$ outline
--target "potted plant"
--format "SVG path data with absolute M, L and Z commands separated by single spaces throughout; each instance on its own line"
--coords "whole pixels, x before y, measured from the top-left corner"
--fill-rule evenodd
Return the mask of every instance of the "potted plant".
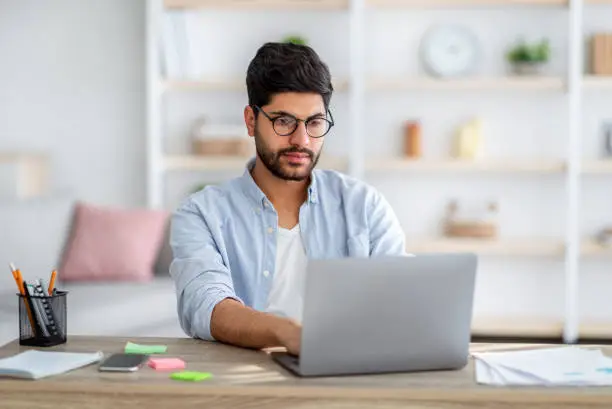
M 507 58 L 515 74 L 520 75 L 535 75 L 541 73 L 543 67 L 548 63 L 550 56 L 550 47 L 547 39 L 544 39 L 538 42 L 529 43 L 523 40 L 520 41 L 511 48 L 507 54 Z
M 298 35 L 288 35 L 283 38 L 282 42 L 285 43 L 290 43 L 298 45 L 307 45 L 307 41 L 305 37 Z

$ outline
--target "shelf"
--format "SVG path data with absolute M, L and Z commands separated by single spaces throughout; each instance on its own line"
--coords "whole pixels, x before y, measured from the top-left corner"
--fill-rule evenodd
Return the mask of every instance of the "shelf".
M 218 79 L 196 80 L 166 80 L 163 84 L 163 88 L 168 91 L 202 91 L 206 92 L 219 91 L 232 91 L 241 92 L 246 91 L 246 86 L 245 79 L 230 79 Z M 344 79 L 333 79 L 332 82 L 335 91 L 344 91 L 348 89 L 348 80 Z
M 563 321 L 543 318 L 523 317 L 518 318 L 514 317 L 474 317 L 472 321 L 472 335 L 477 336 L 500 337 L 551 338 L 561 338 L 563 333 Z
M 200 81 L 190 80 L 168 80 L 163 82 L 163 88 L 168 91 L 204 91 L 208 92 L 217 91 L 245 91 L 246 89 L 245 81 L 237 80 L 221 79 L 219 80 L 204 80 Z
M 167 9 L 192 9 L 196 8 L 217 9 L 231 9 L 229 10 L 242 9 L 250 10 L 257 9 L 270 9 L 274 10 L 278 9 L 289 10 L 341 10 L 348 9 L 349 4 L 349 0 L 164 0 L 164 7 Z
M 579 324 L 579 335 L 580 339 L 612 339 L 612 323 L 608 321 L 609 322 L 597 321 L 590 321 L 588 320 Z
M 204 171 L 223 170 L 229 170 L 234 171 L 244 169 L 250 157 L 228 156 L 208 156 L 186 155 L 167 155 L 164 160 L 165 169 L 169 171 L 176 170 Z M 342 170 L 347 167 L 347 160 L 335 157 L 321 156 L 317 166 L 318 169 L 322 168 L 329 169 Z
M 585 160 L 582 165 L 582 173 L 585 174 L 608 174 L 608 173 L 612 174 L 612 159 L 607 160 L 603 159 L 601 160 Z
M 164 8 L 169 9 L 204 9 L 253 10 L 261 9 L 306 10 L 346 10 L 349 6 L 349 0 L 164 0 Z M 412 8 L 471 7 L 508 6 L 568 6 L 568 0 L 366 0 L 367 5 L 371 7 Z M 585 4 L 600 5 L 612 4 L 612 0 L 585 0 Z
M 607 247 L 603 246 L 593 239 L 587 239 L 583 241 L 582 246 L 581 254 L 584 256 L 612 256 L 612 247 Z
M 612 89 L 612 76 L 604 76 L 588 75 L 583 78 L 583 86 L 588 89 Z
M 367 85 L 368 89 L 372 91 L 425 90 L 548 90 L 564 91 L 565 83 L 562 77 L 515 77 L 481 78 L 441 79 L 426 77 L 420 78 L 372 78 Z M 163 88 L 168 91 L 246 91 L 245 79 L 225 79 L 187 80 L 167 80 L 163 82 Z M 586 76 L 583 80 L 585 89 L 612 89 L 612 76 Z M 333 80 L 333 84 L 336 91 L 346 91 L 350 87 L 347 79 L 338 78 Z
M 403 171 L 426 172 L 479 172 L 502 173 L 559 173 L 564 171 L 566 167 L 564 161 L 556 160 L 534 160 L 528 161 L 492 159 L 471 161 L 473 160 L 460 160 L 456 159 L 440 160 L 421 160 L 394 158 L 383 158 L 371 160 L 366 164 L 366 169 L 370 171 Z
M 236 170 L 244 168 L 250 157 L 224 156 L 208 156 L 210 157 L 191 155 L 169 155 L 164 158 L 164 165 L 166 170 L 190 170 L 194 171 L 217 170 Z
M 564 254 L 565 245 L 560 241 L 555 241 L 548 239 L 504 239 L 500 240 L 480 239 L 467 239 L 439 238 L 441 239 L 425 240 L 407 244 L 407 251 L 414 253 L 441 253 L 472 252 L 484 256 L 559 256 Z
M 569 0 L 367 0 L 367 4 L 373 7 L 416 8 L 440 8 L 482 6 L 558 6 L 566 6 Z
M 504 77 L 494 78 L 478 77 L 454 79 L 439 79 L 427 77 L 415 78 L 372 78 L 368 83 L 368 89 L 374 91 L 428 90 L 536 90 L 547 91 L 545 90 L 562 91 L 565 89 L 565 83 L 561 77 Z
M 420 78 L 376 78 L 369 81 L 368 88 L 374 91 L 428 90 L 550 90 L 561 91 L 565 89 L 565 83 L 561 77 L 516 77 L 482 78 L 440 79 L 425 77 Z

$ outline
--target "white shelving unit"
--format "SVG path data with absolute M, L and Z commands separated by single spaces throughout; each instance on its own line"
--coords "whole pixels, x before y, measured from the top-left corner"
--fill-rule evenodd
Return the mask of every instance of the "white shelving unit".
M 586 90 L 608 90 L 612 89 L 612 77 L 594 76 L 589 75 L 584 77 L 584 85 Z
M 419 172 L 440 172 L 491 173 L 528 173 L 551 174 L 563 173 L 566 169 L 566 164 L 564 161 L 543 159 L 539 160 L 528 160 L 492 159 L 472 161 L 455 159 L 438 160 L 420 159 L 395 159 L 381 158 L 366 161 L 366 169 L 371 172 L 380 171 L 408 171 L 412 173 Z
M 478 77 L 446 80 L 429 78 L 376 78 L 370 79 L 367 85 L 369 91 L 403 91 L 426 90 L 441 90 L 445 91 L 456 90 L 463 90 L 480 91 L 495 90 L 518 91 L 522 90 L 561 91 L 565 91 L 565 82 L 563 78 L 559 77 L 516 77 L 482 78 Z
M 159 45 L 163 13 L 170 10 L 251 11 L 274 10 L 345 13 L 348 20 L 350 69 L 347 76 L 333 79 L 336 90 L 345 94 L 349 109 L 348 117 L 350 140 L 344 157 L 326 157 L 321 160 L 322 167 L 337 169 L 359 178 L 382 172 L 397 174 L 403 172 L 415 176 L 431 173 L 527 174 L 556 176 L 565 183 L 565 197 L 560 198 L 566 207 L 564 235 L 555 239 L 531 237 L 494 240 L 456 240 L 428 238 L 409 240 L 408 251 L 473 251 L 485 256 L 554 258 L 562 261 L 564 266 L 564 314 L 561 320 L 541 318 L 511 322 L 512 318 L 476 317 L 474 333 L 492 335 L 538 335 L 561 336 L 567 342 L 575 342 L 581 334 L 602 334 L 601 325 L 580 322 L 578 315 L 579 260 L 585 257 L 612 256 L 612 251 L 580 236 L 581 194 L 581 179 L 597 175 L 612 175 L 612 161 L 584 158 L 581 152 L 583 91 L 612 90 L 612 79 L 585 75 L 583 64 L 584 46 L 583 11 L 588 6 L 612 4 L 612 0 L 302 0 L 147 0 L 148 8 L 147 22 L 148 134 L 148 204 L 153 208 L 164 207 L 164 180 L 168 172 L 203 172 L 225 170 L 238 171 L 244 167 L 245 157 L 204 157 L 185 154 L 165 154 L 162 141 L 164 97 L 182 93 L 244 92 L 244 78 L 204 78 L 192 79 L 163 78 L 161 74 Z M 472 77 L 454 80 L 440 80 L 418 76 L 370 76 L 366 74 L 366 15 L 373 10 L 416 9 L 497 8 L 511 8 L 562 9 L 567 11 L 567 73 L 563 75 L 528 77 L 501 76 L 497 77 Z M 474 95 L 490 91 L 541 93 L 550 97 L 561 98 L 567 103 L 567 113 L 558 117 L 566 124 L 568 149 L 563 159 L 513 157 L 470 162 L 448 159 L 411 160 L 394 157 L 371 157 L 366 154 L 364 122 L 366 99 L 372 96 L 395 95 L 412 91 L 471 91 Z
M 368 5 L 375 7 L 408 8 L 425 8 L 442 7 L 446 8 L 451 7 L 463 7 L 486 6 L 488 7 L 501 6 L 566 6 L 569 0 L 457 0 L 371 0 L 367 0 Z
M 594 240 L 584 240 L 582 246 L 582 256 L 612 256 L 612 248 L 605 247 L 598 243 Z
M 612 160 L 607 160 L 584 160 L 582 167 L 582 173 L 587 174 L 612 174 Z
M 165 91 L 187 91 L 202 92 L 225 91 L 231 92 L 240 91 L 238 92 L 246 91 L 246 86 L 244 78 L 229 79 L 225 78 L 218 79 L 208 79 L 199 81 L 177 80 L 163 81 L 163 87 Z M 345 79 L 334 79 L 332 81 L 335 91 L 340 92 L 348 91 L 348 81 Z
M 503 240 L 469 239 L 439 239 L 439 240 L 408 242 L 408 250 L 415 253 L 466 252 L 477 252 L 482 256 L 509 256 L 532 257 L 558 257 L 563 256 L 565 249 L 562 241 L 555 241 L 548 239 L 507 239 Z
M 205 157 L 194 155 L 166 155 L 164 159 L 164 166 L 165 170 L 185 170 L 198 171 L 227 170 L 238 171 L 243 169 L 248 157 L 230 156 L 217 156 Z M 322 155 L 319 160 L 319 165 L 326 168 L 337 170 L 343 172 L 347 172 L 348 167 L 348 163 L 346 159 L 326 156 Z
M 350 0 L 248 0 L 164 0 L 164 6 L 169 9 L 185 9 L 200 8 L 230 10 L 257 10 L 276 9 L 281 7 L 287 10 L 343 10 L 349 7 Z
M 472 330 L 473 335 L 482 336 L 510 337 L 545 338 L 551 339 L 556 338 L 562 338 L 564 330 L 564 324 L 562 320 L 551 320 L 546 318 L 536 317 L 522 317 L 519 319 L 509 316 L 507 317 L 481 317 L 473 319 Z

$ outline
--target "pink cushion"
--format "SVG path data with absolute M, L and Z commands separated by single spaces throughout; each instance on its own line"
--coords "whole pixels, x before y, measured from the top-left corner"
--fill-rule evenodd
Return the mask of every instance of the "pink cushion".
M 104 207 L 81 203 L 76 204 L 73 226 L 58 273 L 58 278 L 64 281 L 148 281 L 153 277 L 154 264 L 161 247 L 169 214 L 168 212 L 143 209 L 123 209 Z

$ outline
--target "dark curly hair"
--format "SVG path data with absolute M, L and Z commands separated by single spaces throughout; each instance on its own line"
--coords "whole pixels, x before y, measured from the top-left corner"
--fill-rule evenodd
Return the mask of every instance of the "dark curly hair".
M 328 67 L 311 47 L 289 43 L 279 43 L 269 42 L 260 47 L 248 67 L 246 81 L 249 103 L 252 106 L 256 105 L 261 106 L 267 105 L 274 94 L 285 92 L 311 92 L 321 94 L 326 109 L 328 109 L 333 91 L 330 72 Z

